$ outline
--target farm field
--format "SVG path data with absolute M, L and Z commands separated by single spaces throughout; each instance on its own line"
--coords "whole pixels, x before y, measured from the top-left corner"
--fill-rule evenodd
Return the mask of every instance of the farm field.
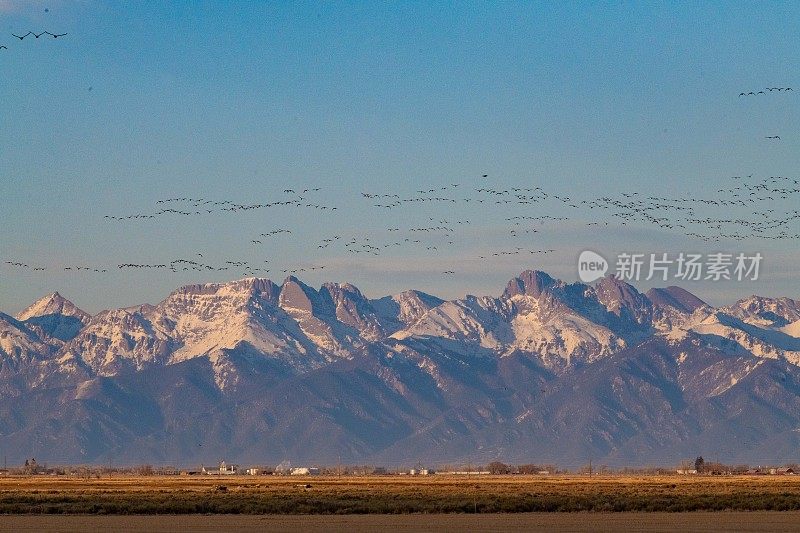
M 35 476 L 0 478 L 0 514 L 114 514 L 137 515 L 168 514 L 273 514 L 277 515 L 458 513 L 463 514 L 562 512 L 638 512 L 737 511 L 800 511 L 800 476 L 742 476 L 720 477 L 688 476 L 607 476 L 590 478 L 577 476 L 437 476 L 397 476 L 354 477 L 238 476 L 223 477 L 167 476 L 91 478 Z
M 136 532 L 183 531 L 207 532 L 218 531 L 304 531 L 313 533 L 335 531 L 386 531 L 387 527 L 400 533 L 407 531 L 479 532 L 500 531 L 552 531 L 575 532 L 613 531 L 642 532 L 673 531 L 698 532 L 737 531 L 742 532 L 779 531 L 783 532 L 800 531 L 800 512 L 758 512 L 612 513 L 528 513 L 508 514 L 356 515 L 151 515 L 147 516 L 19 515 L 0 517 L 0 531 L 123 531 Z

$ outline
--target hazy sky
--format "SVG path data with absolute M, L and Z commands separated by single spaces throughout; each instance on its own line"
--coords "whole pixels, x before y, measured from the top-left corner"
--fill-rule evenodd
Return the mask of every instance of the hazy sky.
M 726 239 L 710 244 L 658 225 L 621 226 L 608 214 L 571 211 L 556 202 L 530 206 L 421 202 L 394 209 L 376 207 L 361 192 L 415 196 L 415 191 L 457 184 L 452 198 L 479 197 L 474 188 L 540 187 L 552 194 L 587 199 L 636 191 L 644 195 L 712 198 L 737 175 L 800 177 L 800 78 L 800 2 L 580 3 L 176 2 L 0 1 L 0 80 L 0 259 L 45 267 L 41 272 L 0 263 L 0 310 L 13 314 L 43 294 L 57 290 L 88 311 L 158 301 L 179 285 L 244 277 L 236 268 L 216 273 L 118 270 L 120 263 L 162 263 L 203 254 L 204 262 L 246 261 L 272 271 L 261 275 L 281 282 L 287 270 L 323 265 L 327 268 L 297 275 L 309 284 L 349 280 L 372 298 L 414 287 L 445 297 L 500 293 L 506 281 L 526 268 L 540 268 L 571 282 L 577 279 L 576 258 L 587 247 L 611 257 L 616 252 L 762 251 L 762 279 L 755 283 L 701 283 L 684 285 L 712 303 L 726 303 L 751 293 L 797 297 L 798 240 Z M 162 209 L 159 200 L 178 197 L 263 204 L 290 198 L 283 189 L 321 188 L 307 198 L 312 204 L 338 206 L 337 212 L 288 207 L 123 221 L 104 219 Z M 465 221 L 451 239 L 436 236 L 424 245 L 385 248 L 379 257 L 348 253 L 343 241 L 353 238 L 379 246 L 399 240 L 387 229 L 397 227 L 407 239 L 411 228 L 440 224 Z M 570 220 L 536 224 L 537 232 L 514 237 L 506 217 L 560 215 Z M 557 250 L 550 254 L 477 257 L 518 247 Z M 739 92 L 790 86 L 798 91 L 740 99 Z M 772 205 L 778 214 L 800 207 L 796 195 Z M 61 38 L 14 38 L 30 30 L 69 34 Z M 717 210 L 713 216 L 753 217 L 752 209 Z M 78 265 L 109 269 L 107 274 L 63 269 Z M 281 228 L 292 230 L 252 243 L 260 234 Z M 318 246 L 335 234 L 343 239 L 323 249 Z M 798 233 L 797 219 L 784 229 Z

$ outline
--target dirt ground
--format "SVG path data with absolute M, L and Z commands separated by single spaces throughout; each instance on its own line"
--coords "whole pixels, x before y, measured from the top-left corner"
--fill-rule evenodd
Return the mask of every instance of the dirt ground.
M 302 516 L 270 515 L 261 516 L 243 515 L 80 516 L 0 516 L 0 531 L 119 531 L 142 532 L 177 531 L 209 532 L 214 531 L 302 531 L 311 533 L 333 531 L 385 531 L 389 528 L 396 533 L 416 531 L 439 531 L 456 533 L 502 531 L 550 531 L 579 532 L 624 531 L 628 533 L 668 531 L 697 532 L 737 531 L 743 532 L 770 531 L 800 531 L 800 512 L 693 512 L 689 513 L 530 513 L 470 515 L 466 514 L 400 515 L 306 515 Z

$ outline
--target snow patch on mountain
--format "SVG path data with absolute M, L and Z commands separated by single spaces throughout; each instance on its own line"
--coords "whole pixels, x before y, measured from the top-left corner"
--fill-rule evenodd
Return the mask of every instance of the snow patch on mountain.
M 40 299 L 18 314 L 16 318 L 34 330 L 41 336 L 50 339 L 55 343 L 66 342 L 74 338 L 78 333 L 89 321 L 91 317 L 57 292 Z
M 412 336 L 437 337 L 474 343 L 482 347 L 493 349 L 502 349 L 513 342 L 513 331 L 506 318 L 510 310 L 503 301 L 488 297 L 480 297 L 468 296 L 466 299 L 446 302 L 428 311 L 410 328 L 393 334 L 391 338 L 402 339 Z
M 676 347 L 689 340 L 733 353 L 800 364 L 800 303 L 788 298 L 751 297 L 717 310 L 679 287 L 649 290 L 646 295 L 611 275 L 593 285 L 567 284 L 540 271 L 529 270 L 510 280 L 500 298 L 471 296 L 449 302 L 415 290 L 377 299 L 367 299 L 356 286 L 346 283 L 325 283 L 317 290 L 290 275 L 280 286 L 267 279 L 249 278 L 223 283 L 188 285 L 177 289 L 158 304 L 105 311 L 91 317 L 57 293 L 42 297 L 0 330 L 0 350 L 9 357 L 32 354 L 51 359 L 71 373 L 84 368 L 101 377 L 140 371 L 152 366 L 176 364 L 198 357 L 215 357 L 245 345 L 248 352 L 284 364 L 299 374 L 354 356 L 369 345 L 387 340 L 431 339 L 452 352 L 465 355 L 485 349 L 499 359 L 520 352 L 559 373 L 576 364 L 594 363 L 655 336 Z
M 511 322 L 514 335 L 514 347 L 522 352 L 540 354 L 548 365 L 559 367 L 576 362 L 590 362 L 623 349 L 626 345 L 625 341 L 617 336 L 607 328 L 593 323 L 583 317 L 573 314 L 565 314 L 558 316 L 551 316 L 544 319 L 535 311 L 526 314 L 515 316 Z
M 791 323 L 781 328 L 780 327 L 780 331 L 786 334 L 796 338 L 800 338 L 800 320 Z
M 0 356 L 6 359 L 18 360 L 22 358 L 29 358 L 38 354 L 46 354 L 50 352 L 50 347 L 36 336 L 33 332 L 27 329 L 24 324 L 8 315 L 0 313 Z
M 24 322 L 30 318 L 47 316 L 48 315 L 59 315 L 75 317 L 79 318 L 84 323 L 90 318 L 89 314 L 81 310 L 70 301 L 62 297 L 57 291 L 38 300 L 25 309 L 16 316 L 17 320 Z

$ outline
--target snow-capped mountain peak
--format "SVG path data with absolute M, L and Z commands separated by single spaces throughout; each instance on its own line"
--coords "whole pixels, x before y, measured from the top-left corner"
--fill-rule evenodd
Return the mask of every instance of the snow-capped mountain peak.
M 50 315 L 59 315 L 75 317 L 85 323 L 90 318 L 89 314 L 81 310 L 70 301 L 62 297 L 57 291 L 36 301 L 21 312 L 16 316 L 17 320 L 24 321 L 37 317 L 42 317 Z
M 23 322 L 44 338 L 49 338 L 55 341 L 67 342 L 76 336 L 80 330 L 89 323 L 91 316 L 60 295 L 57 291 L 38 300 L 17 315 L 17 319 Z
M 517 277 L 509 281 L 502 296 L 508 298 L 521 294 L 538 297 L 544 292 L 549 290 L 557 286 L 563 285 L 563 282 L 556 280 L 546 273 L 542 271 L 532 270 L 525 270 Z
M 499 453 L 557 459 L 575 442 L 591 442 L 598 457 L 643 457 L 668 441 L 689 450 L 708 442 L 727 443 L 732 428 L 751 427 L 768 436 L 763 449 L 797 444 L 792 428 L 800 427 L 800 306 L 790 298 L 753 297 L 716 309 L 676 286 L 642 293 L 619 279 L 605 278 L 592 285 L 561 281 L 531 269 L 510 280 L 501 296 L 470 296 L 448 301 L 414 290 L 372 300 L 350 283 L 326 283 L 316 289 L 291 276 L 280 285 L 258 278 L 183 286 L 158 303 L 108 310 L 90 317 L 55 293 L 37 302 L 15 318 L 0 314 L 0 410 L 15 414 L 6 420 L 5 448 L 28 450 L 57 428 L 65 460 L 91 460 L 106 452 L 137 460 L 164 447 L 156 436 L 185 427 L 184 441 L 201 438 L 216 455 L 234 448 L 256 454 L 271 453 L 324 460 L 327 442 L 338 442 L 355 460 L 423 454 L 454 458 L 481 448 L 495 459 Z M 584 448 L 569 451 L 584 459 Z

